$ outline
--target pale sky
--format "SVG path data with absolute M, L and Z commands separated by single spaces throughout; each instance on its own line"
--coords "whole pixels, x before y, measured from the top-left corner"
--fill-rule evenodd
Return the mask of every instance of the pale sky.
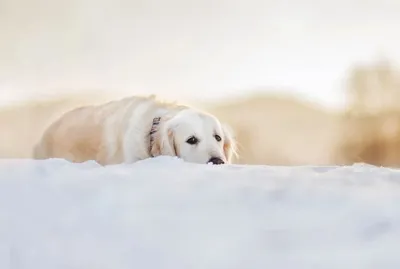
M 243 94 L 254 87 L 277 88 L 288 88 L 296 94 L 330 106 L 340 105 L 342 101 L 343 79 L 349 67 L 354 63 L 370 61 L 382 54 L 398 62 L 400 58 L 400 1 L 374 0 L 338 0 L 334 1 L 298 0 L 287 1 L 257 0 L 204 0 L 200 1 L 176 0 L 0 0 L 0 103 L 6 103 L 13 100 L 40 96 L 44 94 L 97 89 L 135 94 L 155 93 L 170 98 L 214 99 Z

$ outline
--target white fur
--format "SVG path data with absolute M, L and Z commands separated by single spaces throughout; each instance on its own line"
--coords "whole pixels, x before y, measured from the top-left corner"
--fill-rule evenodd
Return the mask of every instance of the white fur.
M 85 107 L 73 110 L 65 114 L 45 131 L 41 140 L 35 148 L 34 153 L 34 158 L 63 158 L 78 162 L 94 160 L 102 164 L 131 163 L 140 160 L 159 155 L 177 156 L 189 162 L 206 164 L 212 157 L 220 158 L 226 163 L 230 163 L 232 155 L 235 154 L 235 142 L 230 129 L 219 122 L 217 118 L 209 114 L 190 107 L 161 102 L 152 97 L 131 97 L 111 102 L 98 106 Z M 162 117 L 154 137 L 154 143 L 151 147 L 149 135 L 155 117 Z M 199 143 L 195 145 L 191 145 L 186 142 L 190 136 L 198 137 Z M 215 137 L 216 133 L 223 139 L 218 142 Z

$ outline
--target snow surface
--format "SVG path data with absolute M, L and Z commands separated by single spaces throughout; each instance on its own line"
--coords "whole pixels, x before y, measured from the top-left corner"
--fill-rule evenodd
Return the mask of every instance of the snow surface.
M 42 161 L 24 160 L 3 160 L 0 164 L 0 269 L 7 269 L 154 269 L 262 269 L 271 268 L 290 269 L 313 268 L 400 268 L 400 174 L 398 170 L 358 164 L 350 167 L 284 167 L 227 165 L 221 166 L 190 164 L 175 158 L 159 157 L 132 164 L 102 167 L 93 162 L 74 164 L 58 159 Z

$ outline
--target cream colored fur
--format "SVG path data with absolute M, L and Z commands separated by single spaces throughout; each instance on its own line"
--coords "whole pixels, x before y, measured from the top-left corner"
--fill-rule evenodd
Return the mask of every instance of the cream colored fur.
M 84 162 L 90 160 L 94 160 L 103 165 L 123 163 L 131 163 L 140 160 L 161 155 L 177 156 L 189 162 L 200 163 L 207 163 L 209 158 L 216 157 L 220 158 L 226 163 L 230 163 L 232 155 L 235 154 L 236 144 L 229 127 L 220 123 L 215 117 L 207 113 L 196 110 L 190 107 L 158 101 L 154 96 L 148 97 L 130 97 L 96 106 L 87 106 L 74 109 L 66 113 L 48 127 L 33 151 L 34 159 L 63 158 L 73 162 Z M 155 117 L 161 117 L 160 123 L 157 127 L 157 131 L 154 135 L 154 142 L 151 146 L 149 134 Z M 193 134 L 200 138 L 199 144 L 194 146 L 186 143 L 186 139 Z M 215 131 L 223 140 L 219 142 L 215 140 Z

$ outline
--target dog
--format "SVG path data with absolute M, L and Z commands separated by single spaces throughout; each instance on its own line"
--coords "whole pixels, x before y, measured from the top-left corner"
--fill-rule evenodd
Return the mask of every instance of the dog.
M 74 162 L 82 162 L 93 160 L 102 165 L 126 163 L 132 163 L 149 158 L 160 156 L 175 156 L 187 162 L 203 164 L 230 164 L 233 156 L 237 155 L 235 138 L 231 128 L 227 124 L 223 124 L 213 115 L 185 105 L 159 101 L 155 95 L 149 96 L 132 96 L 98 105 L 78 107 L 67 112 L 47 127 L 38 143 L 33 148 L 33 159 L 61 158 Z

